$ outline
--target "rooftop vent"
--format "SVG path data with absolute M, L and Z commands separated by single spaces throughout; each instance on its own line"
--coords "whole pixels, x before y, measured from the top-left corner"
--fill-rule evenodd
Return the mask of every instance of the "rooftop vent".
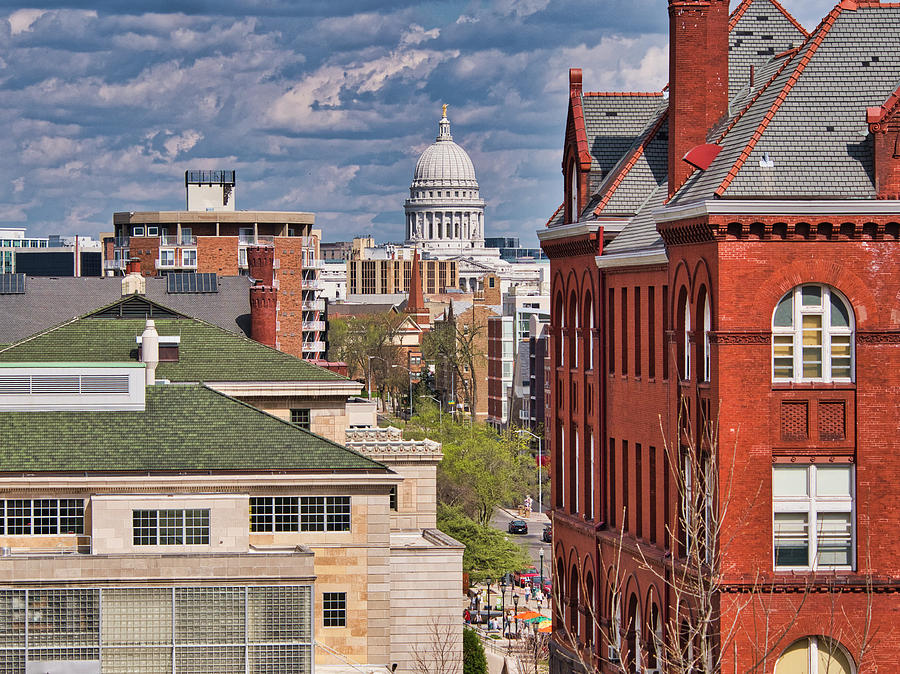
M 84 363 L 65 365 L 50 365 L 42 363 L 0 363 L 0 411 L 128 411 L 145 410 L 144 368 L 143 364 L 123 363 Z
M 172 294 L 197 293 L 218 293 L 218 285 L 217 274 L 213 273 L 179 272 L 168 273 L 167 288 L 167 293 Z

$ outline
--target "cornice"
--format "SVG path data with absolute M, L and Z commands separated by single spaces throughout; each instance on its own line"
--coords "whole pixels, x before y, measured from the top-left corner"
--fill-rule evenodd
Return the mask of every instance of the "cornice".
M 605 254 L 596 257 L 595 260 L 598 268 L 605 269 L 640 266 L 657 265 L 664 265 L 668 263 L 668 257 L 665 250 L 646 250 L 642 251 L 631 251 L 619 253 Z
M 664 207 L 653 211 L 652 216 L 657 223 L 668 222 L 711 215 L 806 216 L 867 215 L 885 216 L 896 215 L 900 218 L 900 200 L 881 200 L 872 198 L 855 200 L 851 199 L 779 200 L 770 199 L 750 200 L 738 200 L 724 199 L 699 201 L 681 205 Z
M 589 221 L 585 222 L 578 222 L 537 230 L 537 234 L 538 238 L 541 242 L 573 237 L 583 236 L 597 232 L 601 225 L 608 224 L 597 221 Z

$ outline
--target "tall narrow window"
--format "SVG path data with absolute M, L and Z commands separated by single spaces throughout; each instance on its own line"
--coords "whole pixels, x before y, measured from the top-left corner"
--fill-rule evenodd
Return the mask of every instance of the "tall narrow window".
M 622 440 L 622 447 L 621 476 L 622 500 L 623 515 L 622 526 L 623 531 L 630 531 L 631 529 L 629 520 L 632 512 L 629 499 L 629 456 L 628 441 Z
M 853 381 L 853 314 L 849 304 L 838 291 L 828 286 L 810 284 L 795 287 L 780 300 L 775 309 L 772 322 L 773 342 L 773 381 Z
M 621 374 L 626 375 L 628 371 L 628 317 L 627 294 L 627 288 L 621 288 L 621 315 L 620 319 L 621 329 Z
M 684 451 L 682 457 L 682 472 L 683 490 L 681 502 L 680 529 L 682 535 L 683 555 L 689 556 L 694 542 L 692 539 L 691 532 L 697 514 L 694 512 L 693 491 L 693 472 L 692 459 L 689 452 Z
M 657 526 L 657 492 L 656 483 L 657 479 L 656 458 L 656 447 L 650 446 L 648 450 L 649 474 L 648 492 L 649 508 L 649 541 L 654 544 L 657 540 L 656 530 Z
M 691 322 L 690 309 L 690 304 L 686 287 L 682 288 L 679 293 L 678 298 L 678 310 L 676 315 L 677 325 L 676 333 L 678 342 L 678 373 L 681 380 L 689 380 L 691 376 L 690 343 Z
M 579 491 L 581 483 L 580 441 L 578 429 L 573 427 L 573 460 L 572 464 L 574 469 L 571 474 L 572 476 L 572 482 L 570 486 L 571 494 L 571 513 L 579 513 Z
M 594 361 L 595 355 L 594 351 L 595 347 L 595 322 L 593 302 L 590 294 L 585 305 L 585 321 L 587 329 L 584 337 L 586 344 L 586 353 L 585 370 L 592 370 L 594 366 Z
M 664 380 L 668 380 L 669 376 L 669 346 L 666 337 L 666 331 L 670 329 L 669 323 L 668 286 L 663 284 L 662 291 L 662 318 L 661 329 L 662 351 L 662 375 Z
M 640 287 L 634 287 L 634 373 L 635 377 L 640 377 L 642 370 L 642 327 L 641 304 L 641 291 Z
M 655 298 L 655 286 L 650 285 L 648 289 L 647 303 L 648 315 L 647 329 L 648 341 L 648 378 L 654 379 L 656 373 L 655 369 L 656 363 L 656 330 L 655 319 L 656 315 Z
M 609 373 L 613 374 L 615 370 L 615 302 L 614 289 L 609 289 L 608 294 L 608 324 L 606 334 L 608 349 L 608 361 Z
M 711 314 L 709 298 L 707 293 L 704 298 L 703 311 L 703 377 L 702 381 L 706 382 L 710 381 L 711 371 L 710 341 L 711 319 Z
M 642 446 L 640 443 L 635 443 L 635 495 L 636 501 L 635 506 L 635 535 L 639 538 L 643 537 L 643 501 L 644 497 L 643 482 L 643 475 Z
M 593 520 L 595 516 L 594 510 L 595 488 L 595 477 L 596 473 L 595 464 L 595 441 L 593 429 L 589 427 L 586 432 L 588 440 L 589 462 L 589 468 L 587 472 L 587 487 L 585 495 L 585 514 L 589 520 Z
M 609 438 L 608 457 L 608 461 L 609 469 L 608 473 L 609 513 L 609 520 L 611 528 L 616 528 L 618 510 L 617 505 L 617 496 L 616 453 L 615 442 L 614 438 Z
M 574 159 L 569 166 L 569 196 L 570 200 L 569 209 L 569 222 L 577 222 L 580 214 L 579 212 L 578 175 L 577 167 Z

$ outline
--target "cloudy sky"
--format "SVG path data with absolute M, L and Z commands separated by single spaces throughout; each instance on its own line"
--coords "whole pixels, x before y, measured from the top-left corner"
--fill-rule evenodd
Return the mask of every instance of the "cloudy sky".
M 659 90 L 667 80 L 666 0 L 224 0 L 49 2 L 29 9 L 0 1 L 0 227 L 25 226 L 32 235 L 110 231 L 113 211 L 176 210 L 184 207 L 183 170 L 221 168 L 237 170 L 236 207 L 251 210 L 299 210 L 315 212 L 326 241 L 372 232 L 379 241 L 403 239 L 403 205 L 418 154 L 435 139 L 441 103 L 448 103 L 454 139 L 471 154 L 487 204 L 486 234 L 520 236 L 527 245 L 561 201 L 560 159 L 566 112 L 567 68 L 583 67 L 586 90 Z M 812 28 L 833 4 L 827 0 L 783 0 L 803 25 Z

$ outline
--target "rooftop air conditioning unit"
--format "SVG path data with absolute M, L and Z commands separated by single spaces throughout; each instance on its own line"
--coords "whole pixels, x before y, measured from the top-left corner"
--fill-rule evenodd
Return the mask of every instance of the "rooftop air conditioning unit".
M 617 645 L 607 645 L 607 661 L 611 663 L 616 664 L 620 662 L 619 649 Z

